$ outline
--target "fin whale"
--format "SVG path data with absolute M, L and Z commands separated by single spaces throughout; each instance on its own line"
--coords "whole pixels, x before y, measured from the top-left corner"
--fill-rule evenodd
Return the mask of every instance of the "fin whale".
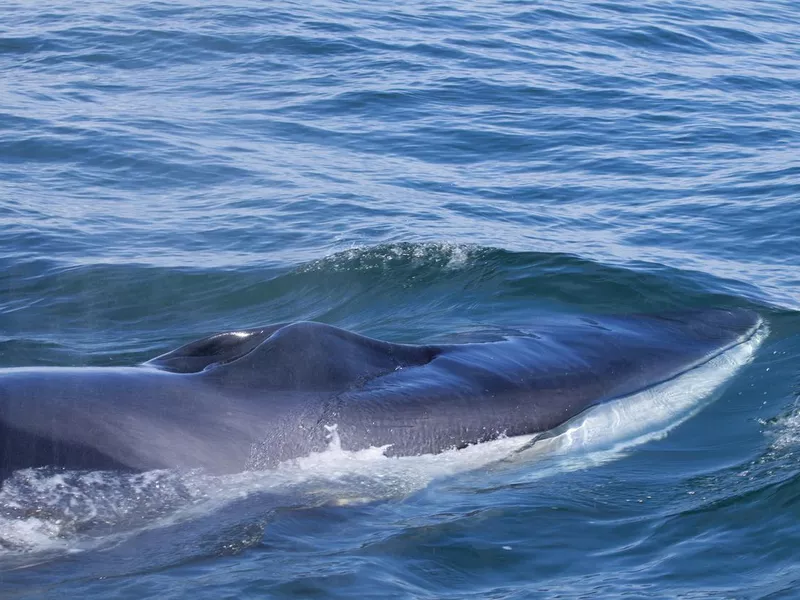
M 446 345 L 408 345 L 383 342 L 320 323 L 302 322 L 215 334 L 133 367 L 29 367 L 0 369 L 0 480 L 21 468 L 48 466 L 70 469 L 120 469 L 137 471 L 164 468 L 202 468 L 217 474 L 264 467 L 326 449 L 330 427 L 336 426 L 343 450 L 387 446 L 388 456 L 434 453 L 508 436 L 547 432 L 598 404 L 622 398 L 682 375 L 753 337 L 762 322 L 756 313 L 742 309 L 708 309 L 652 315 L 562 317 L 539 321 L 497 341 Z

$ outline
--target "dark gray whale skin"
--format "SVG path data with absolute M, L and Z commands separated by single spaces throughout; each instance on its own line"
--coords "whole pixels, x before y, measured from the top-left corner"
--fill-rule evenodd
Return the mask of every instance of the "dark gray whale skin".
M 378 341 L 327 325 L 311 322 L 276 325 L 209 336 L 135 367 L 21 368 L 0 369 L 0 479 L 21 468 L 47 466 L 71 469 L 120 469 L 136 471 L 165 468 L 202 468 L 215 474 L 265 467 L 327 447 L 330 427 L 335 425 L 344 450 L 389 445 L 388 455 L 435 453 L 497 438 L 548 431 L 594 405 L 631 394 L 681 375 L 751 337 L 762 322 L 752 311 L 708 309 L 656 315 L 561 317 L 536 322 L 498 341 L 467 344 L 413 346 Z

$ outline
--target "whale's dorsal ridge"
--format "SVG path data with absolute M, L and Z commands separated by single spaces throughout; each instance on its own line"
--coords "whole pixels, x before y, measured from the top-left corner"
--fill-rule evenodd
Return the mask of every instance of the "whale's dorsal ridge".
M 316 322 L 298 322 L 216 334 L 188 344 L 155 359 L 146 364 L 159 368 L 185 374 L 204 371 L 203 376 L 210 381 L 226 386 L 257 386 L 261 389 L 286 390 L 324 390 L 333 392 L 351 388 L 384 374 L 401 368 L 427 364 L 438 354 L 439 348 L 431 346 L 415 346 L 391 343 L 373 339 L 329 325 Z
M 217 333 L 186 344 L 174 350 L 147 361 L 145 365 L 172 372 L 186 374 L 199 372 L 213 365 L 229 363 L 246 355 L 257 347 L 279 329 L 287 324 L 277 324 L 264 327 Z

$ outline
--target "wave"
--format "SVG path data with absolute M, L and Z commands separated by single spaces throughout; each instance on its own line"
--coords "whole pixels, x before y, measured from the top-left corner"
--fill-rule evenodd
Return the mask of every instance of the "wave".
M 610 265 L 563 253 L 517 252 L 473 245 L 440 243 L 400 243 L 347 250 L 289 268 L 270 266 L 231 270 L 197 267 L 161 267 L 131 264 L 63 264 L 50 260 L 16 261 L 0 274 L 0 312 L 3 316 L 1 348 L 7 366 L 26 364 L 80 364 L 86 361 L 119 364 L 148 358 L 182 342 L 218 331 L 296 320 L 319 320 L 385 339 L 414 342 L 453 339 L 482 330 L 520 325 L 543 314 L 566 312 L 595 313 L 651 312 L 680 308 L 745 306 L 762 312 L 774 310 L 757 300 L 757 290 L 738 282 L 643 262 L 632 267 Z M 135 330 L 135 337 L 124 334 Z

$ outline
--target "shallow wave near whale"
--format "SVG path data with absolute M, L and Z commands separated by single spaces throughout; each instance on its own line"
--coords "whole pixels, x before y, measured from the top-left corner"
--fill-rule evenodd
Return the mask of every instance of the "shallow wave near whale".
M 580 435 L 585 446 L 612 427 L 623 435 L 638 436 L 643 427 L 668 427 L 668 421 L 687 416 L 697 405 L 695 396 L 707 396 L 751 358 L 767 332 L 762 319 L 752 311 L 710 309 L 651 315 L 565 316 L 521 326 L 500 339 L 466 344 L 408 345 L 383 342 L 320 323 L 302 322 L 216 334 L 186 345 L 137 367 L 35 367 L 0 369 L 0 470 L 4 479 L 19 469 L 43 466 L 85 470 L 203 469 L 214 474 L 269 467 L 327 449 L 333 429 L 343 451 L 380 447 L 389 456 L 432 454 L 507 437 L 528 436 L 536 448 L 556 447 Z M 691 402 L 672 396 L 668 385 L 678 379 L 688 381 L 695 397 Z

